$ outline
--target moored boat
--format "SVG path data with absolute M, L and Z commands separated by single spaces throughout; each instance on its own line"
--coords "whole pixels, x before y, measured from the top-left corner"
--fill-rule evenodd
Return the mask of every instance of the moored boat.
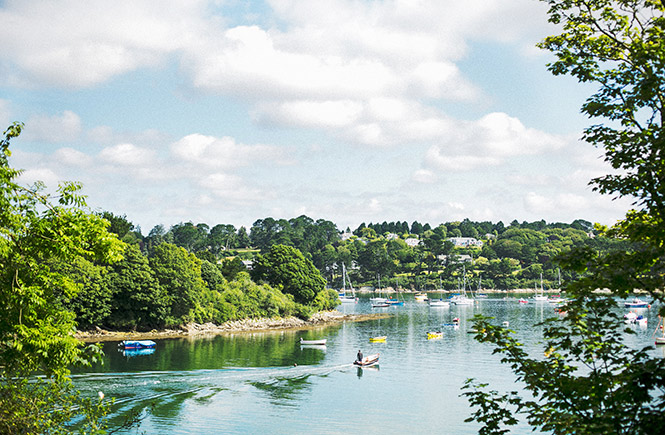
M 425 293 L 416 293 L 414 297 L 417 302 L 423 302 L 427 301 L 427 294 Z
M 450 301 L 442 299 L 435 300 L 431 299 L 429 301 L 429 306 L 432 307 L 446 307 L 450 306 Z
M 339 294 L 339 298 L 342 303 L 357 303 L 358 299 L 355 295 L 355 291 L 349 278 L 349 284 L 352 295 L 348 295 L 346 292 L 346 282 L 348 275 L 346 271 L 345 265 L 346 264 L 342 263 L 342 267 L 343 287 Z
M 631 301 L 626 301 L 624 305 L 625 307 L 630 308 L 647 308 L 649 304 L 645 301 L 640 300 L 642 299 L 636 298 L 635 298 Z
M 309 340 L 305 340 L 302 338 L 300 338 L 300 344 L 303 345 L 317 345 L 321 346 L 322 345 L 326 345 L 327 341 L 327 339 Z
M 544 294 L 543 282 L 542 273 L 540 275 L 540 293 L 536 287 L 535 291 L 536 293 L 533 299 L 536 301 L 547 301 L 548 297 Z
M 144 349 L 153 348 L 157 345 L 154 341 L 150 340 L 124 340 L 118 344 L 125 349 Z

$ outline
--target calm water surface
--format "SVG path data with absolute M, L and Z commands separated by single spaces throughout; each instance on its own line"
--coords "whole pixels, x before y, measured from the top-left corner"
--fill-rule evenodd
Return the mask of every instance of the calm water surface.
M 339 434 L 353 432 L 402 434 L 407 433 L 467 434 L 477 433 L 479 425 L 463 422 L 471 413 L 466 399 L 460 396 L 460 389 L 466 379 L 472 377 L 490 384 L 493 390 L 506 391 L 518 388 L 508 367 L 501 364 L 488 345 L 478 344 L 468 332 L 471 318 L 477 313 L 496 317 L 498 323 L 506 320 L 532 354 L 542 354 L 541 333 L 533 324 L 555 314 L 551 305 L 546 302 L 519 304 L 516 299 L 481 299 L 473 306 L 430 307 L 407 296 L 405 306 L 373 309 L 366 298 L 356 304 L 344 304 L 338 308 L 344 313 L 389 312 L 393 317 L 373 321 L 348 323 L 314 330 L 226 335 L 207 338 L 161 340 L 150 354 L 125 354 L 117 349 L 117 342 L 105 343 L 106 362 L 74 376 L 74 382 L 84 393 L 96 395 L 98 390 L 116 399 L 111 422 L 119 422 L 130 411 L 142 411 L 144 418 L 140 426 L 124 433 L 171 434 L 262 434 L 290 434 L 294 433 Z M 637 334 L 629 338 L 635 346 L 649 345 L 656 322 L 656 309 L 641 312 L 649 317 L 649 327 L 635 327 Z M 365 355 L 380 352 L 380 365 L 362 370 L 351 365 L 359 348 Z M 456 317 L 461 319 L 460 328 L 444 327 L 443 339 L 427 340 L 426 331 L 438 329 Z M 328 339 L 326 347 L 300 346 L 301 339 Z M 388 335 L 386 343 L 369 343 L 369 336 Z M 517 434 L 533 433 L 526 424 L 512 430 Z M 661 347 L 652 352 L 662 356 L 665 350 Z

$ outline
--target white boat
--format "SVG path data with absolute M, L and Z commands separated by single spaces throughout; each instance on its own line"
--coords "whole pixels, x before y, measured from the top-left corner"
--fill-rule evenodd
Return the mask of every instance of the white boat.
M 450 301 L 442 299 L 434 300 L 435 299 L 430 299 L 429 302 L 429 306 L 432 307 L 449 307 L 450 305 Z
M 456 305 L 473 305 L 475 301 L 473 298 L 468 297 L 465 289 L 466 285 L 466 276 L 465 269 L 463 266 L 463 281 L 461 289 L 461 294 L 452 297 L 450 301 Z
M 475 296 L 476 299 L 487 298 L 488 296 L 486 293 L 482 293 L 481 290 L 481 278 L 479 275 L 478 286 Z
M 342 303 L 357 303 L 357 299 L 355 295 L 355 291 L 352 286 L 350 279 L 349 280 L 349 285 L 352 295 L 347 295 L 346 282 L 348 275 L 346 271 L 345 265 L 346 264 L 342 263 L 343 287 L 342 291 L 339 294 L 339 298 Z
M 378 288 L 379 296 L 370 298 L 370 302 L 373 304 L 377 304 L 377 305 L 386 303 L 387 299 L 387 298 L 381 296 L 381 292 L 380 275 L 378 277 Z
M 309 340 L 305 340 L 302 338 L 300 338 L 300 344 L 302 345 L 306 345 L 325 346 L 327 343 L 327 339 Z
M 441 297 L 438 299 L 434 299 L 430 298 L 428 302 L 430 307 L 449 307 L 450 305 L 450 301 L 448 300 L 443 299 L 443 288 L 440 280 L 440 285 Z
M 635 298 L 631 301 L 626 301 L 624 305 L 628 308 L 647 308 L 649 304 L 646 302 L 638 298 Z
M 360 367 L 366 367 L 374 365 L 378 363 L 379 357 L 380 354 L 376 354 L 370 355 L 365 357 L 360 360 L 355 360 L 353 364 Z
M 543 281 L 542 276 L 542 272 L 540 275 L 540 294 L 536 288 L 536 294 L 533 299 L 536 301 L 547 301 L 548 297 L 544 294 Z

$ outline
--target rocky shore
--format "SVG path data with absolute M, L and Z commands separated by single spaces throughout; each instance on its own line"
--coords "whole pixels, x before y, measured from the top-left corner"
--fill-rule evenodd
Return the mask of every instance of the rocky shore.
M 294 330 L 316 328 L 351 321 L 355 322 L 388 317 L 391 315 L 385 313 L 371 314 L 346 314 L 336 311 L 318 312 L 308 320 L 303 320 L 295 317 L 283 318 L 275 318 L 247 319 L 226 322 L 220 325 L 210 323 L 202 324 L 190 323 L 179 329 L 155 330 L 144 332 L 131 332 L 108 331 L 100 328 L 90 331 L 79 331 L 74 335 L 83 342 L 93 342 L 131 340 L 189 337 L 230 333 L 264 331 Z

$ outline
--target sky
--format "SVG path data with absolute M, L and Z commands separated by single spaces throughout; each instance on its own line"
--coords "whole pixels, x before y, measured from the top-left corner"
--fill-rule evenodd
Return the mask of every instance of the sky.
M 301 215 L 333 221 L 340 230 L 369 222 L 414 221 L 435 225 L 455 220 L 571 222 L 577 218 L 610 225 L 625 215 L 631 201 L 598 195 L 588 184 L 591 179 L 611 172 L 600 150 L 579 140 L 585 127 L 599 121 L 586 119 L 578 110 L 595 87 L 547 72 L 552 55 L 535 47 L 536 43 L 558 30 L 547 22 L 547 5 L 536 0 L 279 0 L 251 1 L 229 0 L 148 1 L 0 0 L 0 127 L 18 120 L 26 125 L 21 136 L 12 142 L 12 166 L 24 169 L 20 182 L 28 184 L 39 180 L 54 188 L 60 181 L 81 181 L 90 209 L 124 215 L 146 235 L 156 225 L 170 226 L 184 222 L 246 226 L 266 217 L 290 219 Z

